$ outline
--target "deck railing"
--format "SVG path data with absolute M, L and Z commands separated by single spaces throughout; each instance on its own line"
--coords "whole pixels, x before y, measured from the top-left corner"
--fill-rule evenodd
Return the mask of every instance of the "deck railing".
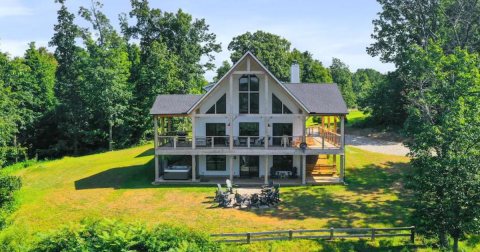
M 340 146 L 341 144 L 341 135 L 331 130 L 330 128 L 318 126 L 311 126 L 307 128 L 307 135 L 310 136 L 322 137 L 322 142 L 325 141 L 336 146 Z
M 410 242 L 414 244 L 415 236 L 415 226 L 409 227 L 379 228 L 338 228 L 307 230 L 291 230 L 279 231 L 257 232 L 235 233 L 213 234 L 210 236 L 215 237 L 243 237 L 239 239 L 219 239 L 214 241 L 218 242 L 237 243 L 235 242 L 246 243 L 250 243 L 256 241 L 283 240 L 304 239 L 327 239 L 332 240 L 342 238 L 370 238 L 373 242 L 378 237 L 410 237 Z M 394 233 L 391 231 L 397 231 Z M 307 235 L 301 235 L 303 234 L 309 234 Z M 261 237 L 259 238 L 253 238 L 255 237 Z
M 300 148 L 301 143 L 305 141 L 303 136 L 268 136 L 268 140 L 266 141 L 264 136 L 233 136 L 233 148 L 254 148 L 265 147 L 267 141 L 268 147 Z M 310 135 L 305 137 L 308 149 L 328 149 L 340 147 L 341 136 L 338 134 L 329 133 L 325 131 L 322 135 Z M 230 148 L 230 136 L 195 136 L 195 148 Z M 193 136 L 170 136 L 160 135 L 158 138 L 158 147 L 163 147 L 176 149 L 179 148 L 192 148 L 193 142 Z

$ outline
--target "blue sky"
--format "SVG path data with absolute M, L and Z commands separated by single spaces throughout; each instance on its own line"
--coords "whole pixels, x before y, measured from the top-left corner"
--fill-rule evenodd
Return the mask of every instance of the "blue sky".
M 292 46 L 302 51 L 307 50 L 311 52 L 315 58 L 321 60 L 325 66 L 330 66 L 332 57 L 339 58 L 347 64 L 353 72 L 359 68 L 373 68 L 382 72 L 394 70 L 394 65 L 381 63 L 379 59 L 370 57 L 366 52 L 365 48 L 374 41 L 370 37 L 373 30 L 372 21 L 381 9 L 380 5 L 374 0 L 313 0 L 309 1 L 305 0 L 292 1 L 282 0 L 245 0 L 239 1 L 217 0 L 150 0 L 150 6 L 164 11 L 175 12 L 180 8 L 195 18 L 205 18 L 210 27 L 210 31 L 216 33 L 218 42 L 222 43 L 222 52 L 215 55 L 215 63 L 218 67 L 223 60 L 229 60 L 230 53 L 227 48 L 229 43 L 233 37 L 250 31 L 262 30 L 280 35 L 292 42 Z M 0 0 L 0 51 L 9 53 L 14 56 L 22 56 L 30 41 L 36 41 L 37 46 L 46 46 L 53 34 L 53 26 L 56 22 L 56 13 L 59 7 L 53 0 Z M 123 12 L 128 13 L 131 7 L 129 0 L 100 0 L 104 5 L 103 11 L 110 19 L 113 25 L 118 26 L 118 14 Z M 77 13 L 80 6 L 89 6 L 91 0 L 66 0 L 70 12 Z M 76 22 L 83 27 L 89 26 L 78 16 Z M 215 73 L 207 71 L 205 76 L 210 82 Z

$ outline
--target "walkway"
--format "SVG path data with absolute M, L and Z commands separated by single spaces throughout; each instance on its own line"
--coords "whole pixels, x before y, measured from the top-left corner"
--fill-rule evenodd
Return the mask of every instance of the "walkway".
M 401 143 L 386 141 L 361 136 L 351 135 L 346 135 L 345 137 L 346 145 L 354 146 L 354 147 L 372 152 L 391 155 L 406 156 L 410 150 Z

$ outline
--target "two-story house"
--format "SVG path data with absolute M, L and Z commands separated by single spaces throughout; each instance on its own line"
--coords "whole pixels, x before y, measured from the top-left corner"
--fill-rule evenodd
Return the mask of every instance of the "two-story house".
M 291 67 L 291 83 L 280 82 L 252 53 L 248 52 L 217 82 L 205 87 L 206 93 L 202 95 L 158 95 L 150 113 L 154 116 L 155 148 L 155 184 L 166 183 L 217 183 L 228 178 L 238 184 L 266 184 L 272 177 L 284 184 L 306 184 L 343 183 L 345 163 L 344 119 L 348 111 L 337 84 L 326 84 L 300 83 L 300 70 L 295 61 Z M 191 132 L 172 132 L 172 119 L 176 117 L 189 117 L 192 123 Z M 318 120 L 317 125 L 308 127 L 306 123 L 311 116 Z

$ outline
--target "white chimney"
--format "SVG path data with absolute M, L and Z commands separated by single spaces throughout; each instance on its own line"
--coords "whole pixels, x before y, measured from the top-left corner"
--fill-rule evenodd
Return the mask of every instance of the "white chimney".
M 290 82 L 293 83 L 300 83 L 300 70 L 299 65 L 298 65 L 296 60 L 292 61 L 293 65 L 291 65 L 290 72 L 290 77 L 291 75 Z

